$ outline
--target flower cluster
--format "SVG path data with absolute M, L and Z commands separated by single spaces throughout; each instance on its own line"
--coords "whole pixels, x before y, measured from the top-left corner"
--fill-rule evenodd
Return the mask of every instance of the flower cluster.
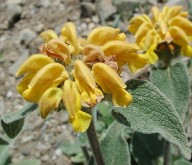
M 183 55 L 188 56 L 192 56 L 191 38 L 192 34 L 192 22 L 191 22 L 187 19 L 188 13 L 186 12 L 182 12 L 182 7 L 180 6 L 174 6 L 172 7 L 164 6 L 161 12 L 157 7 L 152 7 L 152 16 L 151 20 L 147 15 L 142 15 L 134 17 L 130 20 L 130 24 L 128 28 L 129 31 L 135 36 L 136 40 L 136 42 L 143 51 L 145 51 L 148 56 L 150 64 L 154 64 L 158 59 L 158 55 L 157 57 L 158 52 L 158 48 L 160 45 L 160 49 L 165 49 L 163 48 L 168 47 L 169 51 L 169 54 L 174 54 L 177 47 L 179 47 L 181 51 L 180 51 Z
M 39 107 L 41 116 L 44 118 L 52 111 L 57 109 L 62 103 L 69 114 L 69 120 L 72 124 L 76 132 L 84 132 L 88 127 L 92 118 L 90 114 L 84 112 L 82 108 L 85 107 L 92 107 L 102 100 L 104 98 L 104 94 L 112 94 L 112 101 L 115 106 L 128 106 L 132 101 L 132 96 L 125 90 L 126 86 L 120 76 L 123 66 L 128 64 L 128 66 L 132 72 L 135 72 L 143 67 L 147 64 L 147 56 L 144 54 L 138 54 L 139 48 L 138 46 L 127 42 L 125 34 L 120 32 L 120 30 L 110 27 L 97 27 L 88 35 L 87 39 L 79 38 L 77 37 L 75 25 L 70 22 L 64 25 L 59 36 L 52 30 L 43 31 L 40 35 L 45 42 L 40 46 L 40 54 L 33 54 L 18 68 L 16 75 L 18 76 L 25 75 L 17 87 L 18 93 L 20 93 L 24 99 L 30 102 L 37 103 Z

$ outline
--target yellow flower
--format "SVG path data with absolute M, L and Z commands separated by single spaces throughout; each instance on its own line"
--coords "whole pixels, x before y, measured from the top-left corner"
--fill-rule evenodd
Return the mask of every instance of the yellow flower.
M 71 122 L 73 126 L 75 131 L 79 132 L 83 132 L 86 131 L 90 123 L 92 118 L 91 115 L 90 115 L 86 113 L 81 110 L 81 103 L 80 94 L 77 87 L 76 83 L 70 80 L 66 80 L 63 87 L 63 102 L 67 111 L 69 112 L 70 117 L 69 121 Z
M 66 71 L 64 66 L 58 63 L 56 63 L 50 58 L 44 55 L 40 54 L 35 54 L 28 58 L 19 68 L 16 74 L 19 76 L 19 75 L 26 74 L 21 82 L 18 84 L 17 88 L 18 92 L 28 101 L 31 102 L 39 103 L 38 102 L 44 91 L 50 87 L 59 85 L 59 84 L 67 78 L 68 78 L 68 74 Z
M 192 28 L 192 22 L 190 22 L 187 18 L 188 13 L 186 12 L 182 12 L 182 7 L 180 6 L 171 6 L 173 7 L 164 6 L 161 12 L 157 7 L 152 7 L 152 17 L 151 19 L 145 15 L 137 16 L 131 19 L 130 22 L 128 29 L 131 33 L 133 33 L 136 39 L 136 42 L 139 46 L 149 58 L 149 63 L 154 64 L 158 59 L 157 55 L 156 54 L 157 52 L 161 52 L 161 50 L 156 49 L 161 47 L 157 46 L 165 42 L 167 45 L 168 50 L 170 43 L 175 43 L 175 48 L 169 50 L 170 51 L 166 54 L 172 54 L 172 57 L 176 56 L 179 53 L 172 50 L 177 49 L 176 47 L 181 47 L 182 53 L 187 56 L 192 56 L 191 52 L 188 50 L 192 49 L 191 46 L 191 41 L 190 39 L 192 35 L 192 33 L 190 29 Z M 159 57 L 161 57 L 160 53 L 159 55 L 158 53 Z
M 92 73 L 96 81 L 102 89 L 104 92 L 109 94 L 112 93 L 112 99 L 113 103 L 117 106 L 128 106 L 132 101 L 132 96 L 125 90 L 126 86 L 123 81 L 115 71 L 111 68 L 105 64 L 101 63 L 97 63 L 96 65 L 95 63 L 92 69 Z
M 110 27 L 99 27 L 93 30 L 89 35 L 87 39 L 77 38 L 76 29 L 74 24 L 69 22 L 65 24 L 61 31 L 61 35 L 59 37 L 53 30 L 46 30 L 39 35 L 43 38 L 44 42 L 40 48 L 40 54 L 36 54 L 29 57 L 19 68 L 16 74 L 18 76 L 25 75 L 17 87 L 17 91 L 26 101 L 37 103 L 39 107 L 40 113 L 42 118 L 46 118 L 50 112 L 54 111 L 64 106 L 69 114 L 69 121 L 72 125 L 75 131 L 79 132 L 83 132 L 87 130 L 91 121 L 92 116 L 83 111 L 83 107 L 87 107 L 91 108 L 101 101 L 104 97 L 104 94 L 112 94 L 112 100 L 115 106 L 128 106 L 132 101 L 132 97 L 126 90 L 126 85 L 125 84 L 119 75 L 124 65 L 128 65 L 131 71 L 135 72 L 144 67 L 147 63 L 147 55 L 138 52 L 140 51 L 137 45 L 128 43 L 124 33 L 120 33 L 120 30 Z

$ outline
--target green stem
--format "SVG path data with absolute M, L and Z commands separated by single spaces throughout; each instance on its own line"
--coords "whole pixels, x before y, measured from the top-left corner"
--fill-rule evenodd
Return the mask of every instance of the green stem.
M 164 161 L 163 165 L 169 165 L 169 161 L 170 147 L 170 143 L 166 141 L 165 144 L 165 148 L 164 157 Z
M 93 153 L 95 160 L 97 163 L 97 165 L 105 165 L 104 159 L 101 151 L 99 143 L 96 132 L 93 120 L 93 118 L 87 131 L 87 133 L 88 139 Z M 88 113 L 91 114 L 91 110 L 89 109 L 85 111 Z

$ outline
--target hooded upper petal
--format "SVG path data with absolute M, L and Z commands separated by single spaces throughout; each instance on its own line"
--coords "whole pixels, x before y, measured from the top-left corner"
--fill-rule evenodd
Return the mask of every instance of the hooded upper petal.
M 132 101 L 132 96 L 125 90 L 126 86 L 123 81 L 115 71 L 107 65 L 102 63 L 97 63 L 96 65 L 95 63 L 92 69 L 92 73 L 96 81 L 105 93 L 112 93 L 112 99 L 114 104 L 120 106 L 125 106 L 129 105 Z
M 34 54 L 32 55 L 26 60 L 24 62 L 18 69 L 16 73 L 17 76 L 21 76 L 20 75 L 36 71 L 40 69 L 46 65 L 50 63 L 54 63 L 54 60 L 47 56 L 42 54 Z
M 75 54 L 79 52 L 80 51 L 80 47 L 77 36 L 76 32 L 76 28 L 74 24 L 71 22 L 67 22 L 69 23 L 64 24 L 64 26 L 61 31 L 61 36 L 64 37 L 65 40 L 70 43 L 71 49 L 70 49 L 72 54 Z
M 88 36 L 87 40 L 89 44 L 93 44 L 96 45 L 101 46 L 106 43 L 113 40 L 125 40 L 126 37 L 124 33 L 120 33 L 120 31 L 121 30 L 110 27 L 100 26 L 102 27 L 98 27 L 93 30 L 92 31 Z

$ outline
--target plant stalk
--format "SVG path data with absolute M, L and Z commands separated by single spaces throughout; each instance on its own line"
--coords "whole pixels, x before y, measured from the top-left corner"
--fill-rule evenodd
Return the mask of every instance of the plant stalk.
M 97 162 L 97 165 L 105 165 L 104 159 L 101 151 L 99 143 L 96 132 L 93 119 L 92 120 L 88 129 L 87 132 L 88 139 L 93 153 L 95 161 Z M 91 110 L 89 109 L 85 111 L 91 115 Z
M 165 148 L 164 157 L 164 161 L 163 165 L 169 165 L 169 161 L 170 151 L 170 143 L 166 141 L 165 144 Z

